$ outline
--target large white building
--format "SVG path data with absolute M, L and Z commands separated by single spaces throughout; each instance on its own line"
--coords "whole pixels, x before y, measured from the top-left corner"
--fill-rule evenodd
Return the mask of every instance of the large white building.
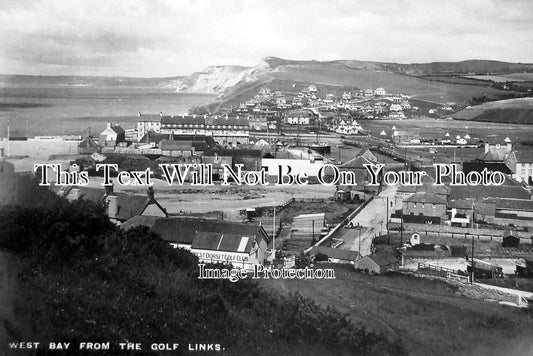
M 384 88 L 381 87 L 374 90 L 374 95 L 379 96 L 386 96 L 387 94 Z
M 212 136 L 215 141 L 220 144 L 234 146 L 238 144 L 249 144 L 249 122 L 247 117 L 243 117 L 235 116 L 231 117 L 227 116 L 207 116 L 183 115 L 181 116 L 162 116 L 161 121 L 161 133 L 168 134 L 198 136 L 203 135 L 208 136 Z
M 525 182 L 531 185 L 533 184 L 533 152 L 528 150 L 529 151 L 515 151 L 516 161 L 516 169 L 513 175 L 514 179 L 520 182 Z
M 139 226 L 146 226 L 159 235 L 173 247 L 186 249 L 198 257 L 200 263 L 226 263 L 231 264 L 236 268 L 251 270 L 257 265 L 263 265 L 267 257 L 267 250 L 270 238 L 261 225 L 202 219 L 175 217 L 177 218 L 163 218 L 140 216 L 135 216 L 120 227 L 125 230 Z
M 150 131 L 157 133 L 161 133 L 161 120 L 162 114 L 154 115 L 152 114 L 148 115 L 139 113 L 137 123 L 137 141 L 140 141 L 144 135 Z

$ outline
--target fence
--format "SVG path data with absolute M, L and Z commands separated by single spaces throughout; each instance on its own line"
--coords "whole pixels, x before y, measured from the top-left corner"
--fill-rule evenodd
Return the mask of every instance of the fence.
M 294 201 L 301 202 L 320 203 L 327 203 L 332 201 L 332 199 L 330 198 L 299 198 L 297 199 L 293 199 Z
M 315 245 L 315 246 L 319 246 L 328 240 L 331 239 L 334 234 L 341 228 L 347 224 L 374 199 L 374 196 L 371 196 L 370 199 L 366 200 L 363 204 L 359 206 L 342 221 L 338 224 L 331 230 L 328 233 L 328 234 L 318 241 Z M 307 253 L 310 251 L 312 247 L 310 247 L 303 252 Z
M 418 263 L 418 268 L 415 273 L 426 275 L 436 276 L 454 280 L 464 283 L 468 283 L 470 280 L 468 276 L 464 274 L 460 271 L 445 267 L 441 266 L 437 266 L 427 263 Z
M 265 206 L 252 208 L 256 210 L 256 216 L 258 216 L 273 217 L 275 208 L 276 214 L 282 211 L 288 206 L 292 203 L 297 201 L 293 198 L 280 205 L 272 206 Z M 246 216 L 247 215 L 247 211 L 246 209 L 242 209 L 239 211 L 240 215 Z

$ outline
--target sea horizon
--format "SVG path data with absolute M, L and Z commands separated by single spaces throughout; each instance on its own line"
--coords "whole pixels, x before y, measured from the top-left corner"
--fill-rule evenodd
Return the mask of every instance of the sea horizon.
M 160 113 L 177 115 L 187 113 L 191 107 L 209 104 L 215 99 L 215 95 L 209 94 L 179 93 L 173 88 L 141 87 L 124 86 L 120 87 L 104 86 L 66 85 L 41 85 L 37 86 L 17 85 L 0 87 L 0 137 L 7 137 L 7 127 L 9 122 L 10 130 L 10 136 L 31 137 L 42 135 L 80 135 L 90 127 L 91 134 L 97 133 L 103 130 L 108 122 L 121 125 L 125 128 L 134 128 L 139 113 L 144 114 L 156 114 Z

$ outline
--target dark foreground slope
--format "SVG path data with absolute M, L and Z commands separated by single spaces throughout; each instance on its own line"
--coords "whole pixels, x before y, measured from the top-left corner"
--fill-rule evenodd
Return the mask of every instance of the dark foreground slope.
M 316 301 L 322 305 L 331 305 L 350 316 L 355 322 L 363 322 L 371 330 L 384 332 L 391 337 L 399 337 L 407 347 L 410 355 L 493 355 L 524 356 L 533 354 L 533 324 L 531 311 L 507 307 L 491 302 L 468 298 L 458 295 L 458 288 L 440 281 L 402 275 L 372 276 L 356 272 L 351 268 L 336 267 L 336 280 L 275 280 L 261 281 L 265 287 L 288 295 L 297 292 Z
M 150 354 L 146 349 L 152 343 L 178 343 L 182 345 L 176 354 L 186 353 L 187 343 L 220 343 L 225 350 L 216 354 L 241 355 L 328 355 L 406 354 L 402 343 L 378 333 L 368 332 L 334 309 L 318 307 L 312 300 L 296 295 L 287 296 L 269 295 L 249 280 L 232 283 L 225 281 L 198 281 L 197 276 L 197 259 L 187 251 L 172 249 L 157 236 L 144 229 L 135 229 L 124 232 L 109 223 L 102 208 L 85 201 L 66 202 L 45 193 L 38 207 L 7 206 L 0 211 L 0 246 L 18 257 L 20 278 L 15 305 L 16 322 L 4 320 L 11 340 L 35 340 L 44 343 L 51 341 L 71 342 L 74 346 L 83 341 L 119 343 L 127 341 L 143 343 L 144 351 L 136 354 Z M 115 348 L 106 354 L 124 354 Z M 48 354 L 42 350 L 36 354 Z M 80 354 L 79 350 L 68 354 Z

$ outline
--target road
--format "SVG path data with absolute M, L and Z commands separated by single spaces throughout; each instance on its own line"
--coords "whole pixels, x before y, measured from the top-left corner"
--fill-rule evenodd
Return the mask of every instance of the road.
M 395 207 L 390 207 L 391 201 L 394 205 L 394 197 L 398 186 L 386 186 L 379 195 L 375 196 L 373 200 L 355 217 L 351 221 L 352 225 L 361 227 L 362 228 L 344 229 L 343 233 L 340 238 L 345 242 L 338 248 L 358 251 L 360 245 L 360 252 L 363 256 L 371 254 L 371 244 L 374 237 L 386 232 L 387 198 L 389 202 L 389 217 Z

